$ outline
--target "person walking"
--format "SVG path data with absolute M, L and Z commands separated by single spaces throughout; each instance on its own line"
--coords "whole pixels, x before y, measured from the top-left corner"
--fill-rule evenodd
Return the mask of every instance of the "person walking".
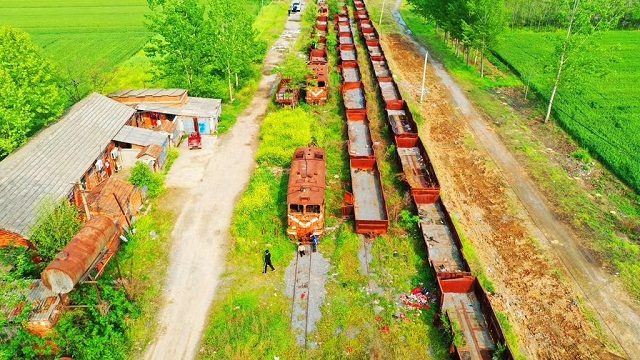
M 298 252 L 300 257 L 303 257 L 305 254 L 305 246 L 301 243 L 303 242 L 300 242 L 298 248 Z
M 271 259 L 271 255 L 269 251 L 270 250 L 265 250 L 264 263 L 264 269 L 263 274 L 267 272 L 267 268 L 268 266 L 272 268 L 271 269 L 273 272 L 275 269 L 272 264 Z
M 315 252 L 317 251 L 318 240 L 318 236 L 314 234 L 314 235 L 311 236 L 312 242 L 312 251 Z

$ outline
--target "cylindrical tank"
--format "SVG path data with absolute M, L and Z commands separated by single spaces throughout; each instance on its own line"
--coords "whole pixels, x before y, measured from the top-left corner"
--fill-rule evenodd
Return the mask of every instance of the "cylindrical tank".
M 87 223 L 46 268 L 41 275 L 42 280 L 44 285 L 55 293 L 67 293 L 71 291 L 80 279 L 82 275 L 86 272 L 97 257 L 117 231 L 115 223 L 107 217 L 103 216 L 94 216 Z

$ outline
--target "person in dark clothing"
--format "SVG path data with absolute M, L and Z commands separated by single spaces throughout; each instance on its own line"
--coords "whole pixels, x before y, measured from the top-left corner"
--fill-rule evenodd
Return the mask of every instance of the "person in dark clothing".
M 311 236 L 312 244 L 312 251 L 315 252 L 317 251 L 318 240 L 318 236 L 314 234 L 314 235 Z
M 272 268 L 271 269 L 273 272 L 275 269 L 272 264 L 271 259 L 271 255 L 269 251 L 270 250 L 265 250 L 264 263 L 264 269 L 263 273 L 265 273 L 267 272 L 267 268 L 268 266 Z

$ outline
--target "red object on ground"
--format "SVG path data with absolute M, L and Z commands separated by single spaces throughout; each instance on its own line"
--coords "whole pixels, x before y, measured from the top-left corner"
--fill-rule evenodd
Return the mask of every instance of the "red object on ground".
M 390 332 L 390 328 L 387 326 L 385 326 L 381 328 L 381 331 L 386 334 L 388 334 Z
M 382 317 L 379 316 L 374 319 L 379 322 L 380 321 L 382 320 Z
M 306 295 L 307 294 L 303 293 L 301 295 L 301 299 L 305 299 Z
M 188 140 L 188 145 L 189 149 L 201 149 L 201 136 L 198 132 L 194 132 L 189 135 Z
M 417 287 L 413 289 L 411 293 L 415 295 L 420 294 L 422 290 L 420 287 Z

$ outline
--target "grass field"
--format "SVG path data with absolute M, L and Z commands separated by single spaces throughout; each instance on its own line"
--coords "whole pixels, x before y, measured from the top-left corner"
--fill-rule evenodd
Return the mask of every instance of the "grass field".
M 99 82 L 97 78 L 101 75 L 110 73 L 114 67 L 129 58 L 141 49 L 150 35 L 144 25 L 144 14 L 148 11 L 146 0 L 77 0 L 63 1 L 55 0 L 15 1 L 0 0 L 0 24 L 7 24 L 24 30 L 30 34 L 34 42 L 43 49 L 44 54 L 58 65 L 63 75 L 67 75 L 79 80 L 81 89 L 87 91 L 94 83 Z
M 547 146 L 541 139 L 545 137 L 568 142 L 567 135 L 557 127 L 540 127 L 536 133 L 531 125 L 531 119 L 524 117 L 515 109 L 505 105 L 505 100 L 495 96 L 492 90 L 496 85 L 486 83 L 479 80 L 479 73 L 473 75 L 469 70 L 465 70 L 461 60 L 453 55 L 452 50 L 443 44 L 433 25 L 412 12 L 407 8 L 403 8 L 402 15 L 413 34 L 421 42 L 428 45 L 432 51 L 445 65 L 457 82 L 461 85 L 475 105 L 481 107 L 488 118 L 502 123 L 494 128 L 508 146 L 526 166 L 537 185 L 552 202 L 560 217 L 568 220 L 576 231 L 583 233 L 585 238 L 592 240 L 592 246 L 607 265 L 612 265 L 620 274 L 620 278 L 625 287 L 636 299 L 640 299 L 640 271 L 636 229 L 640 221 L 640 213 L 637 205 L 638 197 L 632 190 L 626 191 L 620 182 L 609 179 L 609 175 L 599 177 L 593 185 L 594 189 L 585 189 L 572 175 L 549 156 Z M 529 39 L 516 45 L 527 50 L 530 57 L 534 58 L 531 43 L 535 39 Z M 630 46 L 634 46 L 632 42 L 624 46 L 617 47 L 619 53 Z M 523 82 L 519 81 L 507 87 L 523 87 Z M 536 73 L 532 63 L 528 75 Z M 510 41 L 508 33 L 503 40 L 505 44 Z M 624 57 L 637 58 L 637 54 L 628 54 Z M 629 140 L 635 135 L 629 133 Z M 538 46 L 542 46 L 540 39 Z M 511 49 L 512 53 L 518 49 Z M 583 150 L 576 151 L 582 154 Z
M 640 162 L 636 161 L 640 149 L 640 89 L 637 85 L 640 81 L 640 74 L 637 70 L 640 65 L 640 31 L 613 31 L 605 34 L 599 42 L 615 60 L 607 66 L 608 68 L 603 76 L 582 76 L 580 87 L 570 90 L 560 88 L 555 105 L 555 115 L 563 127 L 583 146 L 593 155 L 605 164 L 625 182 L 640 193 Z M 530 81 L 532 88 L 544 98 L 549 98 L 554 69 L 545 69 L 544 64 L 553 51 L 553 43 L 549 41 L 550 34 L 518 31 L 505 34 L 504 39 L 495 50 L 502 58 L 522 75 L 525 81 Z
M 344 190 L 348 189 L 349 165 L 344 144 L 346 134 L 341 101 L 337 93 L 340 83 L 337 74 L 333 73 L 330 80 L 331 96 L 326 106 L 308 106 L 304 104 L 294 110 L 272 109 L 262 121 L 259 146 L 256 158 L 258 166 L 236 207 L 231 227 L 231 242 L 222 286 L 212 308 L 198 358 L 240 359 L 251 358 L 269 359 L 350 358 L 402 358 L 423 357 L 434 359 L 448 358 L 445 336 L 433 324 L 436 308 L 425 311 L 407 311 L 407 321 L 398 321 L 392 317 L 401 310 L 395 302 L 400 294 L 422 283 L 431 289 L 434 282 L 425 259 L 426 251 L 414 224 L 399 224 L 394 221 L 390 234 L 375 240 L 373 247 L 374 259 L 370 266 L 376 281 L 383 290 L 383 294 L 370 294 L 365 291 L 369 278 L 361 272 L 358 254 L 359 238 L 353 233 L 353 222 L 340 220 Z M 293 150 L 310 142 L 313 137 L 327 152 L 326 227 L 333 228 L 321 238 L 320 251 L 331 263 L 330 275 L 326 285 L 327 296 L 321 310 L 323 316 L 309 335 L 309 341 L 318 345 L 305 350 L 297 345 L 291 329 L 291 299 L 283 295 L 284 268 L 295 255 L 295 248 L 286 237 L 286 198 L 289 168 Z M 261 275 L 262 254 L 267 247 L 271 251 L 276 272 Z M 390 185 L 387 201 L 401 199 L 404 192 Z M 335 47 L 330 47 L 331 68 L 335 68 Z M 302 32 L 298 44 L 306 44 L 306 32 Z M 381 331 L 382 326 L 390 326 L 388 335 Z M 387 177 L 395 178 L 395 172 L 387 172 Z M 395 250 L 401 255 L 396 258 L 392 256 Z

